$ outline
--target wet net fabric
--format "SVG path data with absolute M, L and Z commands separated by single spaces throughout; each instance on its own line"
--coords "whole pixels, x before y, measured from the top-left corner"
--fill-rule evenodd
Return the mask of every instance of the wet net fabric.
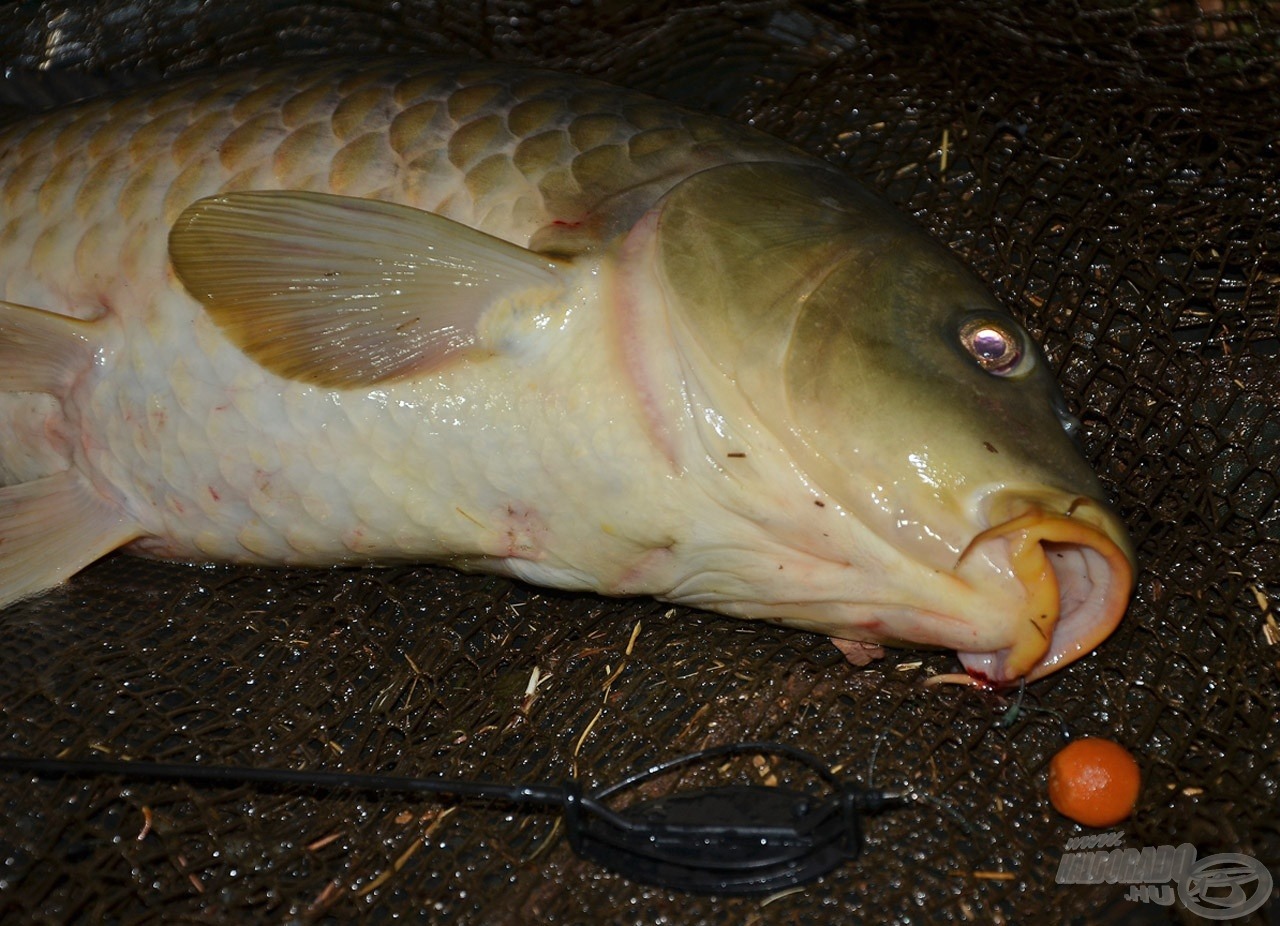
M 1065 734 L 1110 736 L 1137 752 L 1146 777 L 1138 813 L 1122 827 L 1129 847 L 1193 842 L 1201 853 L 1245 852 L 1280 873 L 1280 60 L 1280 14 L 1264 5 L 1218 0 L 1189 3 L 608 4 L 341 2 L 320 6 L 275 1 L 246 16 L 227 5 L 30 3 L 5 10 L 0 59 L 9 70 L 0 115 L 181 70 L 289 54 L 388 51 L 489 57 L 588 73 L 757 126 L 842 166 L 915 216 L 969 262 L 1040 338 L 1083 425 L 1083 444 L 1135 538 L 1141 566 L 1135 602 L 1118 632 L 1093 655 L 1029 689 L 1025 701 L 969 689 L 922 687 L 928 675 L 956 670 L 953 655 L 902 651 L 855 669 L 823 638 L 660 605 L 562 594 L 436 568 L 316 571 L 165 565 L 114 555 L 55 592 L 0 612 L 0 749 L 26 755 L 137 758 L 556 783 L 570 774 L 599 785 L 685 751 L 744 738 L 800 745 L 867 784 L 913 788 L 937 798 L 869 821 L 864 856 L 801 890 L 772 900 L 692 897 L 640 886 L 573 857 L 553 813 L 520 814 L 500 805 L 258 788 L 0 776 L 0 920 L 7 922 L 383 922 L 409 916 L 460 923 L 928 922 L 1158 922 L 1190 914 L 1128 903 L 1120 885 L 1055 885 L 1066 840 L 1083 833 L 1048 807 L 1045 770 Z M 748 759 L 684 776 L 688 780 L 773 782 L 791 770 Z

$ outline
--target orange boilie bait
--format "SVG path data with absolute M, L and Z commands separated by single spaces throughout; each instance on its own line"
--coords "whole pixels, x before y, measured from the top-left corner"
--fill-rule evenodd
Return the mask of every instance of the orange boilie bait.
M 1138 765 L 1132 754 L 1122 746 L 1107 739 L 1087 737 L 1074 740 L 1055 755 L 1050 763 L 1048 789 L 1051 803 L 1058 812 L 1083 825 L 1094 827 L 1112 826 L 1129 817 L 1133 811 L 1140 791 L 1141 777 Z

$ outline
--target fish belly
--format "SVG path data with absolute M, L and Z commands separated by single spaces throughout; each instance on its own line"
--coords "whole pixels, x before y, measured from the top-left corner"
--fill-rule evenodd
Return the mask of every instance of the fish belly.
M 0 447 L 0 478 L 17 490 L 54 479 L 63 467 L 83 478 L 75 498 L 92 498 L 110 525 L 90 560 L 128 537 L 134 551 L 167 558 L 315 564 L 422 558 L 506 571 L 568 587 L 626 591 L 648 553 L 665 545 L 680 519 L 678 494 L 656 491 L 667 473 L 612 349 L 596 266 L 588 258 L 564 302 L 491 333 L 510 348 L 495 356 L 461 361 L 431 375 L 354 390 L 327 389 L 279 378 L 234 347 L 177 280 L 166 250 L 169 229 L 182 210 L 201 197 L 238 190 L 305 190 L 384 200 L 428 210 L 522 246 L 578 257 L 602 249 L 675 182 L 708 165 L 736 159 L 795 157 L 778 142 L 593 83 L 460 65 L 353 62 L 318 68 L 310 64 L 183 80 L 165 90 L 57 110 L 0 134 L 0 300 L 88 323 L 86 360 L 68 375 L 55 401 L 18 388 L 0 396 L 0 413 L 12 437 Z

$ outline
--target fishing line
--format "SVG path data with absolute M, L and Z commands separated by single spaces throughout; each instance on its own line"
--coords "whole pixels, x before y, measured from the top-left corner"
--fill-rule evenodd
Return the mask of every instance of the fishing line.
M 576 854 L 638 882 L 701 894 L 767 894 L 808 883 L 861 854 L 863 816 L 901 805 L 908 796 L 896 791 L 860 787 L 839 777 L 824 763 L 806 751 L 776 742 L 742 742 L 700 750 L 650 766 L 614 784 L 587 791 L 573 777 L 562 784 L 513 785 L 499 782 L 356 773 L 95 759 L 37 759 L 0 755 L 0 769 L 49 777 L 119 776 L 132 779 L 173 780 L 216 786 L 251 784 L 325 791 L 361 791 L 382 794 L 437 794 L 529 807 L 559 807 L 571 847 Z M 675 792 L 659 798 L 637 799 L 619 809 L 606 803 L 661 775 L 715 759 L 746 754 L 781 757 L 806 767 L 827 786 L 823 795 L 776 785 L 725 785 Z
M 959 827 L 966 837 L 972 836 L 973 829 L 963 815 L 948 802 L 928 792 L 911 786 L 907 791 L 897 792 L 899 803 L 916 802 L 926 803 L 948 815 Z M 899 710 L 915 696 L 917 692 L 909 694 L 898 701 L 881 723 L 881 728 L 874 739 L 868 762 L 867 783 L 869 789 L 874 789 L 875 768 L 880 748 L 889 729 L 889 722 Z M 1019 692 L 1026 686 L 1024 680 Z

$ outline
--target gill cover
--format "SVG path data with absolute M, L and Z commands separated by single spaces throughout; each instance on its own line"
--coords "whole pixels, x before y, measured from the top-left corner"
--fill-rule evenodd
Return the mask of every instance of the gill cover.
M 869 523 L 885 520 L 885 539 L 896 543 L 889 526 L 921 510 L 955 533 L 933 559 L 953 562 L 975 532 L 960 525 L 973 522 L 974 493 L 1019 484 L 1097 497 L 1101 488 L 1053 411 L 1063 404 L 1046 363 L 1026 333 L 951 254 L 877 197 L 833 171 L 768 162 L 721 166 L 695 175 L 668 194 L 658 219 L 658 259 L 675 326 L 732 381 L 817 486 Z M 1009 375 L 993 376 L 965 351 L 960 333 L 974 319 L 992 319 L 1020 339 L 1023 360 Z M 885 486 L 893 512 L 866 496 L 872 486 Z
M 711 168 L 674 187 L 660 206 L 655 222 L 657 271 L 677 348 L 693 376 L 709 362 L 722 375 L 698 381 L 709 401 L 739 407 L 744 401 L 811 485 L 898 553 L 897 580 L 884 577 L 890 562 L 881 559 L 872 583 L 851 569 L 825 629 L 839 637 L 954 645 L 973 670 L 994 681 L 1039 677 L 1079 657 L 1108 635 L 1122 615 L 1132 584 L 1132 554 L 1124 527 L 1101 500 L 1101 487 L 1066 430 L 1065 404 L 1039 349 L 1021 327 L 947 250 L 866 190 L 830 170 L 776 163 L 750 163 Z M 883 614 L 879 630 L 834 616 L 842 605 Z M 789 517 L 805 525 L 802 504 Z M 826 557 L 838 565 L 848 551 Z M 892 626 L 915 628 L 896 636 Z

